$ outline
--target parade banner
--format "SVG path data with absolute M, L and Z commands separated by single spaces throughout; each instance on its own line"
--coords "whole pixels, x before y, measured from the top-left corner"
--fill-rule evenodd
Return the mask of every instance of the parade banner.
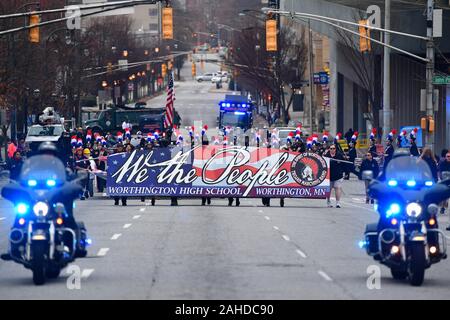
M 125 153 L 115 154 L 108 157 L 107 181 L 107 192 L 109 196 L 119 196 L 140 197 L 144 196 L 181 197 L 188 197 L 197 198 L 201 197 L 224 198 L 230 197 L 257 198 L 267 197 L 272 198 L 309 198 L 324 199 L 330 192 L 329 167 L 329 159 L 316 154 L 307 152 L 302 154 L 275 149 L 250 147 L 199 146 L 193 149 L 180 147 L 170 148 L 157 148 L 152 151 L 135 151 L 131 153 Z

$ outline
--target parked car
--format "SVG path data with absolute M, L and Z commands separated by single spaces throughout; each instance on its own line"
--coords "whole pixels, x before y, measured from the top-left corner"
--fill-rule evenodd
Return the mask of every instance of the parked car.
M 219 72 L 221 71 L 217 72 L 215 76 L 213 77 L 212 77 L 211 81 L 212 83 L 223 82 L 228 82 L 228 73 L 224 71 L 225 72 Z
M 212 79 L 216 74 L 214 73 L 207 73 L 202 75 L 196 76 L 196 80 L 199 82 L 207 81 L 211 81 Z

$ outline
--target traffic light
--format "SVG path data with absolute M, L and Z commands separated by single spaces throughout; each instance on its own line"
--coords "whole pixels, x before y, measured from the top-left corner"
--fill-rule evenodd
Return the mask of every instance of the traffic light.
M 40 32 L 39 27 L 34 27 L 29 29 L 29 41 L 33 43 L 39 43 L 40 41 Z M 29 20 L 29 25 L 32 26 L 40 23 L 40 16 L 38 15 L 30 15 Z
M 173 39 L 173 8 L 169 7 L 165 7 L 164 9 L 163 7 L 162 20 L 162 27 L 163 39 Z
M 107 67 L 107 74 L 112 74 L 113 64 L 110 62 L 108 62 Z
M 277 51 L 277 20 L 275 19 L 270 19 L 266 21 L 266 51 Z
M 163 79 L 167 74 L 167 66 L 164 62 L 161 66 L 161 72 Z
M 421 120 L 421 127 L 422 129 L 431 133 L 433 133 L 435 130 L 435 120 L 430 116 L 426 117 L 422 117 Z
M 195 77 L 196 75 L 196 65 L 194 61 L 192 64 L 192 77 Z
M 370 29 L 367 29 L 369 28 L 362 26 L 365 25 L 367 26 L 369 22 L 368 20 L 361 20 L 357 23 L 359 23 L 360 43 L 360 51 L 363 52 L 367 52 L 371 51 L 371 41 L 368 39 L 364 37 L 366 37 L 370 38 Z

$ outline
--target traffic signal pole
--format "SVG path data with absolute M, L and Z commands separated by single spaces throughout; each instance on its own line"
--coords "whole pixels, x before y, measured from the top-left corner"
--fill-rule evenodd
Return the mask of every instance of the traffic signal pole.
M 427 36 L 429 40 L 427 42 L 427 49 L 426 56 L 428 60 L 426 67 L 426 114 L 428 119 L 434 119 L 434 89 L 433 80 L 435 64 L 435 57 L 433 35 L 433 22 L 434 0 L 427 0 Z M 434 130 L 426 130 L 425 139 L 425 146 L 434 150 L 435 138 L 434 134 Z
M 390 97 L 390 62 L 390 58 L 391 51 L 389 47 L 391 38 L 390 33 L 384 33 L 384 62 L 383 69 L 384 67 L 383 78 L 383 130 L 382 134 L 386 135 L 390 132 L 391 128 L 391 120 Z M 390 29 L 391 25 L 391 0 L 385 0 L 385 29 Z

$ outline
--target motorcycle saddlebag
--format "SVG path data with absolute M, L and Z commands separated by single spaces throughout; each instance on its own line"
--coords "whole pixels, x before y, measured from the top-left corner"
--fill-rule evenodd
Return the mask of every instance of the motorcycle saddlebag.
M 377 228 L 378 230 L 378 226 L 375 222 L 374 224 L 369 224 L 366 226 L 365 235 L 365 240 L 367 244 L 366 247 L 367 253 L 372 256 L 376 255 L 379 251 L 378 242 L 378 233 Z

